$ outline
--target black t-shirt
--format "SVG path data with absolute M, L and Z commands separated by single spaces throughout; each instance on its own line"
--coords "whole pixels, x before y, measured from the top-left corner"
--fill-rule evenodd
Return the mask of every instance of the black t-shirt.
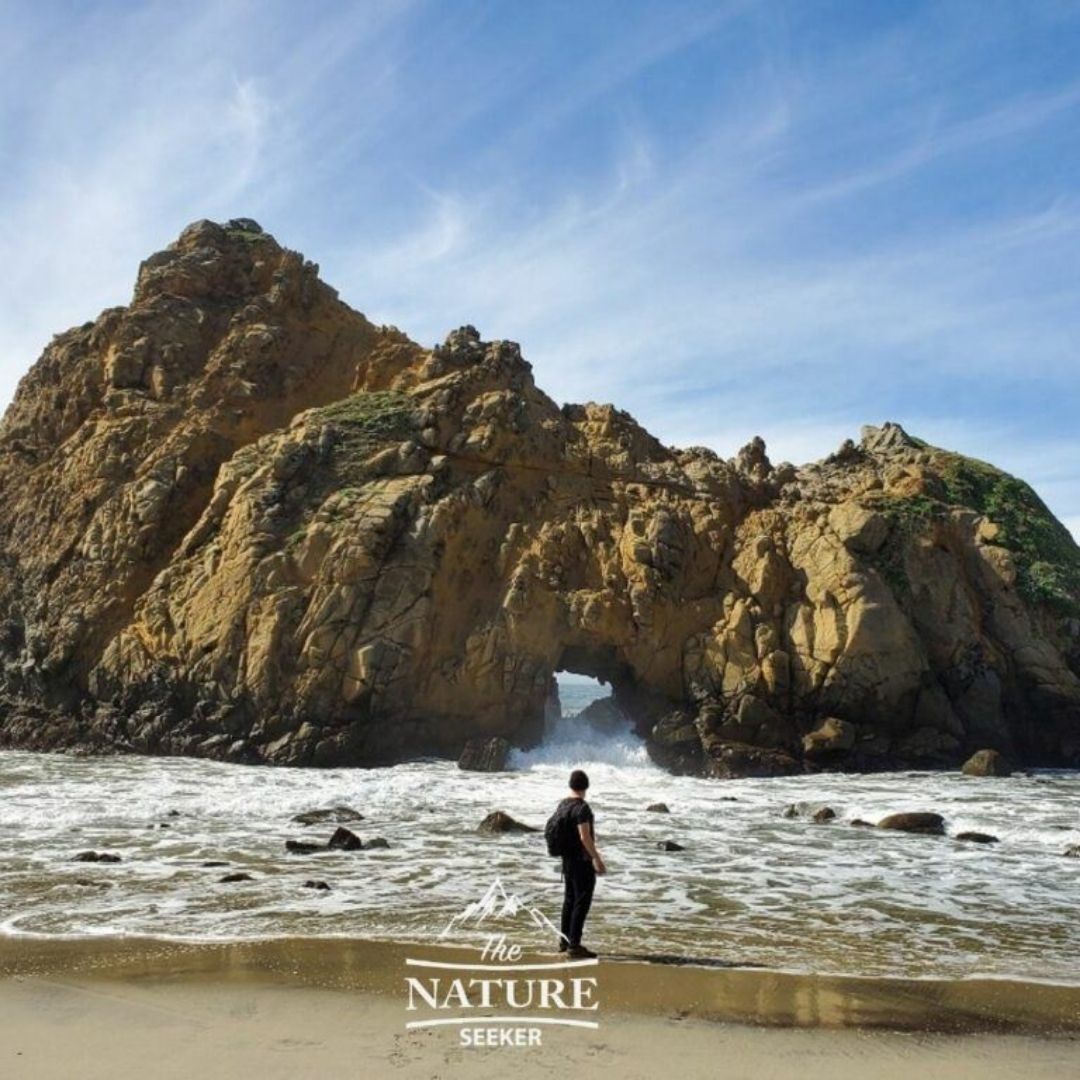
M 594 824 L 594 815 L 592 809 L 585 800 L 568 797 L 561 802 L 560 806 L 564 808 L 571 827 L 568 831 L 569 849 L 565 856 L 568 859 L 592 859 L 582 843 L 577 827 L 582 824 Z

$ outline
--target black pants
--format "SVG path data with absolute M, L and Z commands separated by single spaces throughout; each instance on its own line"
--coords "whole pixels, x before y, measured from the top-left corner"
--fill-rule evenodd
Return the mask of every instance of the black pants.
M 580 945 L 585 922 L 591 906 L 596 880 L 596 873 L 591 861 L 582 857 L 563 859 L 563 870 L 565 881 L 565 889 L 561 920 L 561 932 L 568 941 L 570 946 Z

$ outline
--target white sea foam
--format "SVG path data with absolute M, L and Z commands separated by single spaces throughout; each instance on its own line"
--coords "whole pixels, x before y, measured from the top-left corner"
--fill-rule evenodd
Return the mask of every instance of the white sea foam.
M 589 928 L 592 942 L 610 952 L 675 953 L 800 969 L 871 974 L 1023 976 L 1078 981 L 1075 957 L 1080 954 L 1080 861 L 1062 857 L 1066 847 L 1080 842 L 1080 774 L 1061 772 L 981 780 L 950 774 L 821 775 L 722 782 L 673 777 L 651 764 L 632 733 L 602 737 L 571 720 L 559 723 L 543 747 L 513 756 L 513 772 L 468 775 L 449 762 L 415 762 L 382 769 L 289 770 L 235 766 L 187 759 L 85 758 L 0 752 L 0 932 L 80 935 L 118 933 L 194 938 L 250 938 L 286 935 L 363 936 L 432 940 L 452 913 L 479 897 L 497 874 L 514 892 L 556 915 L 560 877 L 539 833 L 490 837 L 474 831 L 484 814 L 499 808 L 538 828 L 563 792 L 569 768 L 588 769 L 598 834 L 611 870 L 600 886 Z M 332 827 L 295 825 L 289 819 L 300 811 L 341 802 L 366 815 L 354 829 L 363 837 L 385 836 L 389 850 L 286 855 L 286 837 L 326 839 Z M 971 829 L 998 835 L 1001 843 L 986 846 L 851 827 L 849 822 L 917 808 L 938 810 L 952 833 Z M 825 803 L 837 810 L 838 822 L 824 826 L 781 816 L 791 802 Z M 113 865 L 72 862 L 77 851 L 117 851 L 125 861 Z M 218 884 L 220 875 L 244 869 L 257 879 L 240 885 Z M 311 877 L 330 882 L 329 894 L 302 888 Z M 683 852 L 662 852 L 656 845 L 667 838 L 685 845 Z M 671 815 L 645 812 L 657 800 L 669 804 Z M 209 860 L 227 860 L 228 868 L 203 868 Z

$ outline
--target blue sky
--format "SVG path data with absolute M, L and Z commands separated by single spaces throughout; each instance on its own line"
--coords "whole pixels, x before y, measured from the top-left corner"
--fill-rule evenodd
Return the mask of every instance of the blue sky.
M 1080 302 L 1080 4 L 1063 2 L 632 2 L 189 3 L 0 3 L 0 266 L 0 401 L 54 333 L 129 298 L 137 263 L 197 218 L 255 217 L 285 245 L 304 251 L 352 306 L 429 344 L 463 322 L 521 342 L 541 385 L 558 400 L 614 400 L 670 444 L 708 444 L 727 456 L 759 432 L 777 461 L 820 458 L 865 423 L 896 419 L 920 436 L 994 462 L 1031 480 L 1053 509 L 1080 534 Z

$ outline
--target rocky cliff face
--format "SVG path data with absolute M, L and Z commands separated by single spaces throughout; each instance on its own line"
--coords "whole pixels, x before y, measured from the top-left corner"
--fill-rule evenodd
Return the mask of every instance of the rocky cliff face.
M 1080 551 L 1028 486 L 984 464 L 925 445 L 889 423 L 817 464 L 772 466 L 759 439 L 728 461 L 705 449 L 670 450 L 611 405 L 558 406 L 538 389 L 515 343 L 485 342 L 467 326 L 430 351 L 344 306 L 311 265 L 247 221 L 196 224 L 141 266 L 132 303 L 56 338 L 22 383 L 0 429 L 0 744 L 194 754 L 238 761 L 325 765 L 378 763 L 420 753 L 456 754 L 467 738 L 500 735 L 521 746 L 539 741 L 557 669 L 605 679 L 658 760 L 674 769 L 718 776 L 952 764 L 977 747 L 994 747 L 1023 762 L 1080 764 Z

